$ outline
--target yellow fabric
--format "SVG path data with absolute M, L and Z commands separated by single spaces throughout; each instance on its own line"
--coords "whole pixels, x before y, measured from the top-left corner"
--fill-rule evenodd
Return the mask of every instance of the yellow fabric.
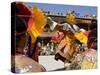
M 84 32 L 78 32 L 74 34 L 75 35 L 68 33 L 70 34 L 67 34 L 65 38 L 62 40 L 66 42 L 66 46 L 68 47 L 68 52 L 70 56 L 72 56 L 75 50 L 76 51 L 77 50 L 75 44 L 75 40 L 76 38 L 81 42 L 84 44 L 87 44 L 88 38 L 82 33 Z
M 35 27 L 38 31 L 39 33 L 43 32 L 44 27 L 46 24 L 46 20 L 44 14 L 43 13 L 40 9 L 39 10 L 37 6 L 34 6 L 33 10 L 33 14 L 35 18 Z
M 37 40 L 36 39 L 40 34 L 37 29 L 33 28 L 35 27 L 33 26 L 30 31 L 28 31 L 32 39 L 32 43 L 33 43 Z
M 37 37 L 42 34 L 44 27 L 46 24 L 46 20 L 44 15 L 42 11 L 40 9 L 39 10 L 37 6 L 34 6 L 33 10 L 33 14 L 34 22 L 31 24 L 33 24 L 29 30 L 28 28 L 28 31 L 32 39 L 32 43 L 34 43 L 35 42 Z
M 78 32 L 74 34 L 77 40 L 78 39 L 81 43 L 86 44 L 87 44 L 88 39 L 87 36 L 85 36 L 83 32 Z
M 66 43 L 67 48 L 68 46 L 68 52 L 71 57 L 73 53 L 76 48 L 74 44 L 74 42 L 75 38 L 69 38 L 74 36 L 72 36 L 69 34 L 70 35 L 65 35 L 67 36 L 63 39 Z

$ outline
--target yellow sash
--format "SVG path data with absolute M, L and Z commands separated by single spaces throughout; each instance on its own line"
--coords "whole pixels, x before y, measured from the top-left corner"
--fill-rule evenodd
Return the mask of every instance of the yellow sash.
M 42 33 L 44 29 L 45 24 L 46 26 L 46 20 L 44 15 L 42 11 L 40 9 L 39 10 L 37 6 L 34 6 L 33 11 L 33 15 L 34 21 L 31 26 L 31 29 L 29 26 L 28 32 L 30 35 L 32 39 L 32 43 L 34 43 L 35 42 L 37 37 L 42 34 Z
M 81 43 L 86 44 L 87 44 L 88 38 L 89 37 L 85 36 L 83 32 L 77 32 L 73 35 L 75 35 L 76 39 L 80 41 Z

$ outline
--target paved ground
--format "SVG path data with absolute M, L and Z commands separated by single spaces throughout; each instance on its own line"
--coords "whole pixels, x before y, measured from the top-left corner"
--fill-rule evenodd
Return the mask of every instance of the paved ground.
M 39 63 L 43 65 L 46 69 L 47 71 L 51 71 L 64 70 L 64 63 L 63 62 L 59 60 L 59 61 L 54 60 L 54 56 L 39 56 Z

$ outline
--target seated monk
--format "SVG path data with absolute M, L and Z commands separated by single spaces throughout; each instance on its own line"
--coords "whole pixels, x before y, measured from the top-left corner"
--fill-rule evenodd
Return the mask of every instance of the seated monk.
M 27 50 L 26 47 L 27 49 L 27 45 L 28 41 L 27 43 L 28 38 L 27 29 L 27 24 L 24 18 L 23 18 L 18 15 L 15 16 L 12 16 L 11 19 L 12 25 L 15 25 L 16 29 L 13 34 L 14 34 L 14 36 L 15 40 L 12 42 L 16 43 L 14 47 L 15 47 L 15 48 L 11 50 L 11 57 L 12 59 L 11 64 L 11 68 L 12 72 L 16 73 L 20 73 L 33 72 L 43 72 L 47 70 L 41 65 L 32 59 L 28 57 L 24 54 L 27 52 L 23 50 Z M 21 4 L 24 6 L 23 3 L 18 3 Z M 16 17 L 16 21 L 15 19 Z
M 19 35 L 18 34 L 17 32 L 16 37 L 16 50 L 13 51 L 14 52 L 15 51 L 15 53 L 12 53 L 12 72 L 19 73 L 33 72 L 39 72 L 46 71 L 44 67 L 33 60 L 28 57 L 25 56 L 24 52 L 24 48 L 27 42 L 27 38 L 26 33 L 23 33 Z M 20 22 L 24 20 L 20 20 L 22 19 L 20 17 L 16 17 L 16 25 L 19 23 L 18 29 L 16 26 L 16 31 L 21 32 L 23 31 L 20 31 L 20 27 L 21 25 L 23 28 L 21 30 L 25 28 L 23 27 L 25 26 L 24 23 L 22 23 Z

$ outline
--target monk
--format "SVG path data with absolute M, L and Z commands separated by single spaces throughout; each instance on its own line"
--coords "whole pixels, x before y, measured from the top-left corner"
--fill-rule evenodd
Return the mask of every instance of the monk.
M 11 42 L 14 42 L 14 47 L 12 47 L 11 54 L 11 59 L 12 57 L 11 64 L 11 68 L 12 72 L 16 73 L 20 73 L 35 72 L 43 72 L 47 70 L 44 68 L 44 67 L 34 60 L 28 57 L 27 57 L 25 49 L 27 50 L 27 45 L 28 41 L 27 43 L 28 38 L 27 27 L 28 27 L 27 23 L 29 18 L 25 17 L 24 19 L 25 14 L 26 13 L 27 16 L 31 15 L 30 14 L 30 12 L 28 12 L 29 11 L 27 7 L 22 3 L 18 2 L 19 3 L 13 3 L 12 6 L 12 13 L 13 11 L 15 8 L 16 6 L 16 12 L 13 13 L 15 13 L 14 15 L 12 14 L 11 21 L 11 22 L 14 28 L 15 27 L 16 29 L 16 30 L 14 29 L 14 33 L 11 35 L 14 35 L 14 41 Z M 23 8 L 22 10 L 27 12 L 24 13 L 24 14 L 22 13 L 20 9 Z M 19 7 L 21 6 L 21 7 L 19 10 L 18 7 Z

